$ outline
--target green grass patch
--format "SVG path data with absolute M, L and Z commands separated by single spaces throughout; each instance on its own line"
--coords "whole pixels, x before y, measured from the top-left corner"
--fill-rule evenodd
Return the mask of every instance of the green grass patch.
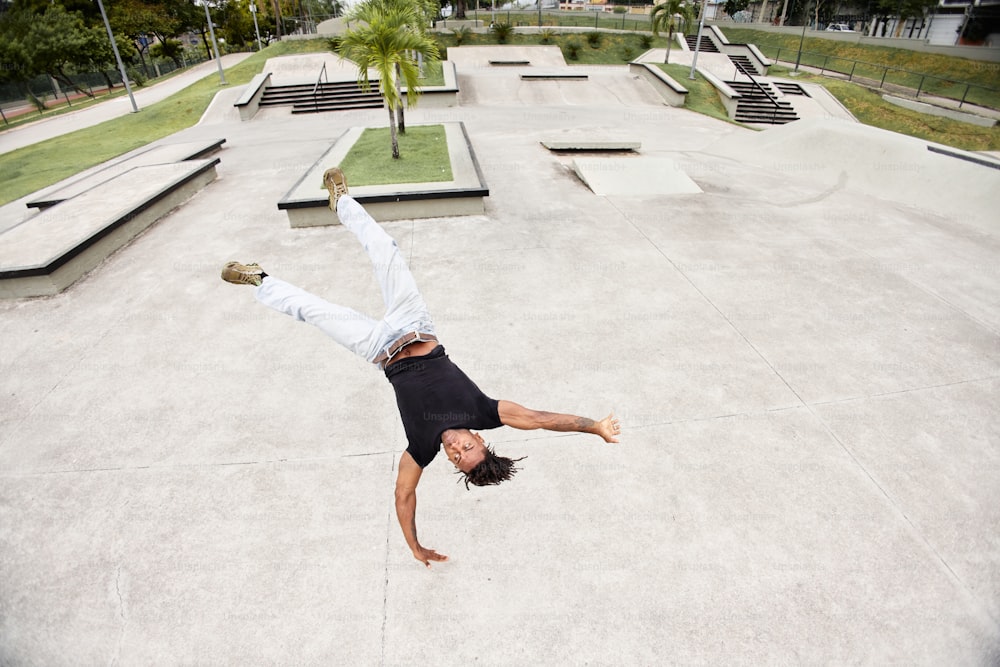
M 676 81 L 687 88 L 689 92 L 685 99 L 684 108 L 715 118 L 731 122 L 727 112 L 714 86 L 710 83 L 699 73 L 695 73 L 696 79 L 692 81 L 688 78 L 690 74 L 690 66 L 658 63 L 656 66 L 669 75 Z
M 586 33 L 557 33 L 548 38 L 548 45 L 560 47 L 567 64 L 596 65 L 620 65 L 630 62 L 650 48 L 665 48 L 667 41 L 665 36 L 653 38 L 651 47 L 642 46 L 642 35 L 638 33 L 602 33 L 598 48 L 589 45 Z M 515 33 L 507 39 L 506 45 L 518 46 L 542 45 L 540 36 L 536 34 L 527 34 Z M 497 45 L 496 38 L 491 34 L 472 33 L 463 38 L 462 46 L 472 46 Z M 434 35 L 441 49 L 442 57 L 447 58 L 447 48 L 456 46 L 455 36 L 449 33 L 439 33 Z M 571 48 L 571 44 L 577 45 L 576 49 Z
M 398 135 L 400 158 L 392 159 L 390 128 L 366 128 L 339 165 L 350 177 L 349 186 L 378 185 L 399 183 L 446 182 L 453 179 L 444 125 L 408 126 L 406 132 Z
M 941 117 L 921 113 L 891 104 L 883 100 L 880 93 L 860 85 L 819 76 L 801 73 L 798 78 L 824 85 L 861 123 L 969 151 L 991 151 L 1000 150 L 1000 127 L 996 126 L 988 128 Z M 785 70 L 772 68 L 774 73 L 779 75 Z
M 0 201 L 1 205 L 41 189 L 84 170 L 196 124 L 219 89 L 218 72 L 213 72 L 189 87 L 159 102 L 124 116 L 0 155 L 0 172 L 6 175 Z M 247 84 L 263 67 L 268 57 L 328 50 L 328 41 L 324 39 L 280 42 L 270 46 L 224 72 L 229 85 Z
M 997 64 L 956 57 L 867 44 L 860 44 L 807 36 L 802 47 L 801 65 L 815 67 L 880 84 L 884 80 L 885 84 L 915 89 L 953 99 L 961 99 L 965 95 L 968 102 L 992 108 L 1000 108 L 1000 68 Z M 800 36 L 749 29 L 725 27 L 724 32 L 733 43 L 753 43 L 769 58 L 792 62 L 797 59 Z M 975 85 L 966 91 L 966 83 Z
M 424 67 L 424 76 L 420 78 L 419 83 L 421 87 L 427 87 L 444 86 L 444 76 L 441 62 L 435 63 L 427 63 Z

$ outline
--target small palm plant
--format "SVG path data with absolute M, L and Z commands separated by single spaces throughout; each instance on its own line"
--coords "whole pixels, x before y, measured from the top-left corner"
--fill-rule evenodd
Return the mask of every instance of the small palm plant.
M 359 69 L 359 86 L 370 91 L 369 68 L 378 74 L 379 91 L 383 96 L 390 120 L 390 133 L 393 159 L 399 159 L 397 127 L 395 111 L 402 108 L 401 82 L 405 82 L 407 89 L 407 106 L 415 107 L 419 93 L 419 70 L 416 60 L 417 55 L 432 63 L 439 59 L 437 44 L 415 25 L 420 20 L 412 5 L 392 0 L 368 0 L 357 7 L 354 17 L 361 22 L 357 28 L 347 30 L 342 38 L 339 53 L 341 58 L 353 61 Z
M 662 30 L 668 30 L 668 41 L 666 54 L 664 62 L 668 63 L 674 31 L 682 25 L 686 26 L 695 18 L 695 7 L 692 0 L 666 0 L 654 7 L 650 15 L 651 24 L 653 33 L 658 36 Z

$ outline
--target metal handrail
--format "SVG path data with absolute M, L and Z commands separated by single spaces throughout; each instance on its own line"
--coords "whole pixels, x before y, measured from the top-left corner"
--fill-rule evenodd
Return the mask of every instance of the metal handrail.
M 325 62 L 324 62 L 319 75 L 314 86 L 312 93 L 314 104 L 314 110 L 318 110 L 318 95 L 317 95 L 322 80 L 328 82 Z
M 772 114 L 772 120 L 776 119 L 777 114 L 781 107 L 776 98 L 770 93 L 741 65 L 734 62 L 736 69 L 734 76 L 735 81 L 740 73 L 744 74 L 754 85 L 758 89 L 764 94 L 774 107 Z

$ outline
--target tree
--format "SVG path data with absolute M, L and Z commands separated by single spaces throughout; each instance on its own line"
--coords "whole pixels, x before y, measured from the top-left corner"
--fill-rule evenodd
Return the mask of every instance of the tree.
M 669 58 L 673 34 L 682 24 L 685 28 L 695 17 L 695 7 L 687 0 L 665 0 L 665 2 L 656 5 L 650 15 L 651 25 L 653 33 L 658 36 L 662 30 L 668 30 L 668 44 L 664 63 L 669 62 Z
M 746 10 L 750 3 L 750 0 L 727 0 L 724 4 L 724 10 L 728 16 L 732 17 L 739 12 Z M 766 0 L 765 1 L 766 6 Z
M 61 83 L 89 96 L 91 92 L 80 87 L 70 79 L 69 70 L 85 69 L 97 62 L 103 62 L 111 51 L 104 29 L 96 26 L 88 28 L 79 14 L 67 12 L 60 4 L 50 4 L 42 15 L 34 17 L 27 32 L 21 40 L 22 49 L 29 64 L 29 72 L 44 73 Z
M 405 81 L 407 89 L 407 106 L 415 107 L 419 93 L 419 73 L 414 54 L 420 54 L 429 61 L 436 61 L 439 56 L 436 43 L 414 27 L 414 12 L 411 7 L 403 7 L 401 3 L 378 0 L 369 0 L 358 6 L 356 16 L 362 16 L 363 23 L 346 31 L 342 38 L 339 51 L 340 58 L 354 61 L 359 71 L 359 84 L 366 90 L 370 89 L 369 69 L 375 69 L 379 78 L 379 89 L 384 99 L 389 116 L 392 157 L 398 160 L 399 154 L 395 109 L 403 104 L 397 80 Z

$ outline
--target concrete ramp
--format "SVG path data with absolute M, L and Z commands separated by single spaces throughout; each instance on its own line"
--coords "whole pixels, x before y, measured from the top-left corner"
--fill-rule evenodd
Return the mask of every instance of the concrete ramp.
M 641 196 L 691 194 L 697 194 L 702 192 L 701 188 L 688 177 L 679 164 L 669 158 L 633 157 L 635 158 L 582 158 L 574 159 L 572 164 L 577 176 L 597 195 L 632 195 Z
M 759 133 L 729 136 L 705 149 L 706 153 L 720 155 L 760 167 L 770 172 L 786 173 L 789 179 L 806 178 L 827 183 L 831 188 L 841 188 L 948 215 L 994 234 L 1000 227 L 1000 220 L 996 215 L 1000 200 L 1000 163 L 984 154 L 966 152 L 861 124 L 834 119 L 810 119 L 772 128 Z M 948 153 L 933 152 L 929 147 L 943 150 Z

